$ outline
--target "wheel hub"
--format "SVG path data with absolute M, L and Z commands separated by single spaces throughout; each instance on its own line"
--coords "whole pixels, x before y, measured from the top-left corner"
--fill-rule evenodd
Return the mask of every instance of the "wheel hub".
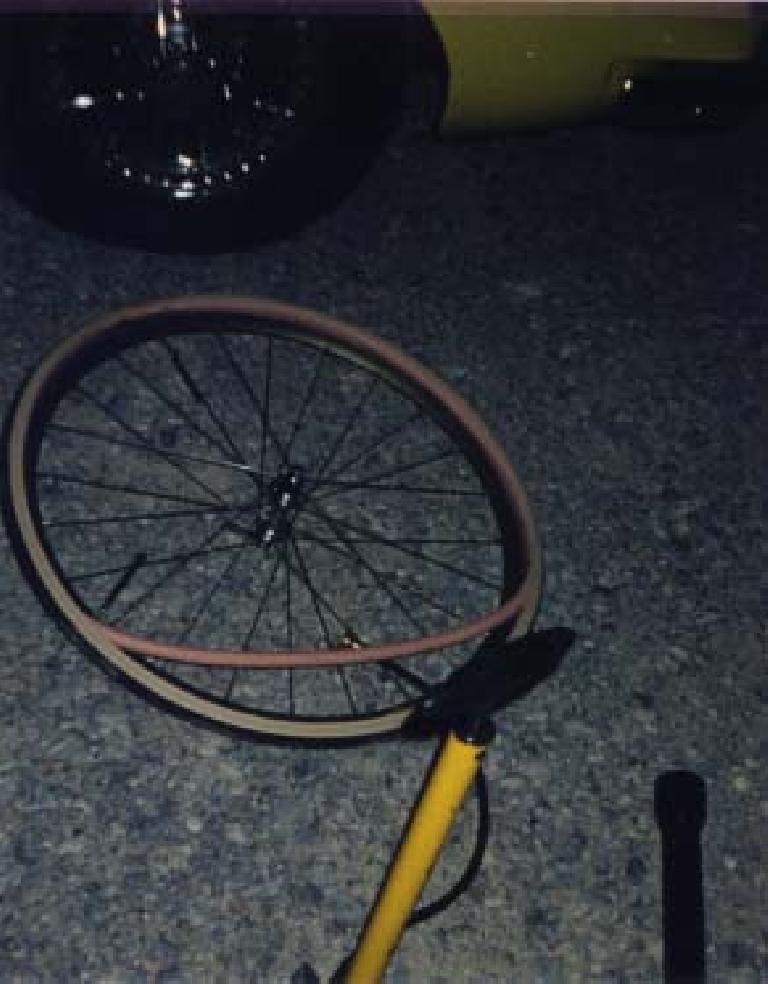
M 286 542 L 290 537 L 304 501 L 306 487 L 304 471 L 298 466 L 288 466 L 268 483 L 255 506 L 256 517 L 253 523 L 239 522 L 232 524 L 232 529 L 243 536 L 267 549 Z

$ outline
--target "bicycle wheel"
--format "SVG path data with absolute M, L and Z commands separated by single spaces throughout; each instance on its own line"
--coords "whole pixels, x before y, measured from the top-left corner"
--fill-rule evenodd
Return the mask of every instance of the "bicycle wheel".
M 434 374 L 387 343 L 329 317 L 281 303 L 233 297 L 192 297 L 144 304 L 97 319 L 51 351 L 24 385 L 7 420 L 5 518 L 24 571 L 36 589 L 102 664 L 166 706 L 241 731 L 281 738 L 346 740 L 393 732 L 403 724 L 417 701 L 471 653 L 474 639 L 528 628 L 539 592 L 540 558 L 533 521 L 520 483 L 496 441 L 466 403 Z

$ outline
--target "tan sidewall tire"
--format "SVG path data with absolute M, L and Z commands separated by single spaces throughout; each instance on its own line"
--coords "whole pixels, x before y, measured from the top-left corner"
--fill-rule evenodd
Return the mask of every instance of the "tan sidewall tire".
M 220 705 L 196 695 L 158 675 L 114 641 L 119 634 L 100 625 L 80 608 L 51 564 L 34 522 L 26 486 L 27 444 L 36 405 L 64 360 L 71 360 L 82 346 L 126 322 L 169 313 L 232 313 L 296 325 L 343 350 L 346 355 L 358 353 L 360 359 L 372 358 L 396 378 L 405 378 L 444 406 L 478 442 L 513 503 L 519 520 L 519 534 L 527 559 L 525 579 L 517 592 L 495 612 L 472 624 L 476 631 L 464 634 L 468 639 L 503 624 L 513 625 L 512 636 L 524 635 L 533 621 L 541 589 L 541 551 L 527 498 L 504 453 L 475 412 L 454 391 L 430 371 L 379 338 L 312 311 L 279 302 L 239 297 L 202 296 L 150 302 L 114 312 L 94 320 L 54 348 L 43 360 L 19 394 L 7 432 L 7 510 L 33 578 L 67 624 L 107 666 L 176 710 L 237 730 L 278 738 L 314 741 L 361 739 L 397 731 L 411 714 L 410 708 L 399 708 L 361 719 L 315 720 L 275 717 Z M 407 654 L 393 644 L 377 648 L 374 659 L 392 658 Z M 448 633 L 420 651 L 430 651 L 456 642 L 456 633 Z M 351 661 L 349 650 L 322 654 L 334 658 L 325 662 Z M 302 665 L 300 661 L 275 665 Z

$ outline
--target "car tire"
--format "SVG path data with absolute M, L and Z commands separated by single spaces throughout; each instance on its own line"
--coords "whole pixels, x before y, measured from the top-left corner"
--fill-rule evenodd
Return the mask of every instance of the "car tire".
M 173 39 L 147 15 L 8 17 L 3 26 L 3 107 L 5 186 L 35 212 L 66 228 L 106 242 L 159 251 L 206 253 L 254 246 L 293 233 L 311 219 L 333 207 L 365 172 L 396 118 L 404 74 L 399 18 L 267 15 L 214 15 L 185 21 Z

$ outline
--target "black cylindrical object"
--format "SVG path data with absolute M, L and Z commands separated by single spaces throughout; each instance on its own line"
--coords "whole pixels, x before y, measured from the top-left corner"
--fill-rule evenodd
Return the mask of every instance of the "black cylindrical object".
M 681 770 L 666 772 L 658 777 L 655 784 L 655 815 L 661 832 L 663 917 L 664 973 L 665 984 L 702 984 L 706 979 L 705 934 L 702 869 L 701 832 L 706 821 L 707 809 L 706 784 L 696 773 Z

